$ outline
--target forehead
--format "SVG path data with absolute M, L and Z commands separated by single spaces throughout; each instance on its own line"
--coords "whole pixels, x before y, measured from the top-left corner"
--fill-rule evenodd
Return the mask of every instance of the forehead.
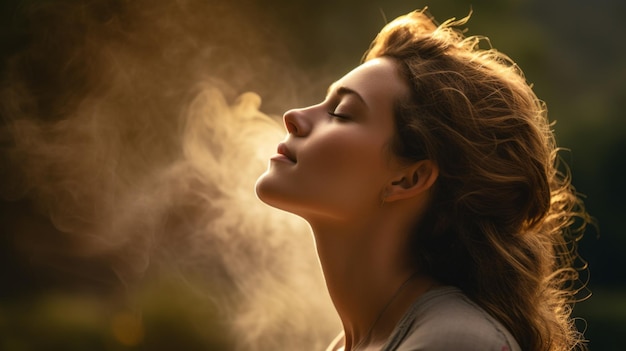
M 364 101 L 368 106 L 374 108 L 378 106 L 383 107 L 392 108 L 395 101 L 405 96 L 408 90 L 406 83 L 401 78 L 398 72 L 397 65 L 395 61 L 389 58 L 382 57 L 373 59 L 362 64 L 331 85 L 330 91 L 345 88 L 355 91 Z

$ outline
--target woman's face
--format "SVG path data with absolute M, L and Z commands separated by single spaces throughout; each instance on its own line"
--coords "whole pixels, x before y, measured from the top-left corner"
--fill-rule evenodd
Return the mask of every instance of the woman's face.
M 288 133 L 283 143 L 279 144 L 277 154 L 271 158 L 268 169 L 257 181 L 256 190 L 259 198 L 270 205 L 299 215 L 306 219 L 321 217 L 340 220 L 367 215 L 369 210 L 379 207 L 384 189 L 393 176 L 393 172 L 399 166 L 388 147 L 394 132 L 394 102 L 406 94 L 407 87 L 398 75 L 396 64 L 389 58 L 376 58 L 361 65 L 330 86 L 325 100 L 319 104 L 304 108 L 291 110 L 285 113 L 284 120 Z

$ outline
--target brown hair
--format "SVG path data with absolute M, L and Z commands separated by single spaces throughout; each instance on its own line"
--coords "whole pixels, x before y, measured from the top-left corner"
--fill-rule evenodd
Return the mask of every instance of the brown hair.
M 517 66 L 506 56 L 492 49 L 480 49 L 481 37 L 466 37 L 454 27 L 464 24 L 470 16 L 458 21 L 450 20 L 438 26 L 424 10 L 402 16 L 385 26 L 373 42 L 363 60 L 387 56 L 397 61 L 400 73 L 410 86 L 410 98 L 396 102 L 396 134 L 391 146 L 394 153 L 409 161 L 433 159 L 441 170 L 432 195 L 432 203 L 414 235 L 414 250 L 418 267 L 444 283 L 456 285 L 508 328 L 524 350 L 568 350 L 584 346 L 570 316 L 575 293 L 572 282 L 578 280 L 578 271 L 573 267 L 576 256 L 576 241 L 589 219 L 567 176 L 557 170 L 557 149 L 543 103 L 535 95 Z M 574 221 L 581 226 L 571 230 Z

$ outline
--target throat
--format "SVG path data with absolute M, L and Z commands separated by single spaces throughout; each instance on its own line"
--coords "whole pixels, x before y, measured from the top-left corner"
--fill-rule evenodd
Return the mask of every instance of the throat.
M 410 258 L 410 254 L 407 248 L 409 233 L 401 228 L 391 226 L 371 226 L 357 230 L 323 230 L 310 223 L 314 233 L 318 255 L 330 296 L 343 324 L 345 351 L 378 349 L 385 343 L 397 324 L 415 299 L 433 286 L 433 281 L 427 276 L 421 274 Z

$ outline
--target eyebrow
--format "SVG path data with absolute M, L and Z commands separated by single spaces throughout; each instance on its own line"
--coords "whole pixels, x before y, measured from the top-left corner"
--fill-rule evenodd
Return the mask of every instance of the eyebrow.
M 352 95 L 356 96 L 367 108 L 367 104 L 363 98 L 359 93 L 352 89 L 345 86 L 341 86 L 336 89 L 336 94 L 340 96 L 348 95 Z M 339 83 L 337 81 L 329 86 L 327 93 L 327 95 L 329 95 L 331 90 Z

